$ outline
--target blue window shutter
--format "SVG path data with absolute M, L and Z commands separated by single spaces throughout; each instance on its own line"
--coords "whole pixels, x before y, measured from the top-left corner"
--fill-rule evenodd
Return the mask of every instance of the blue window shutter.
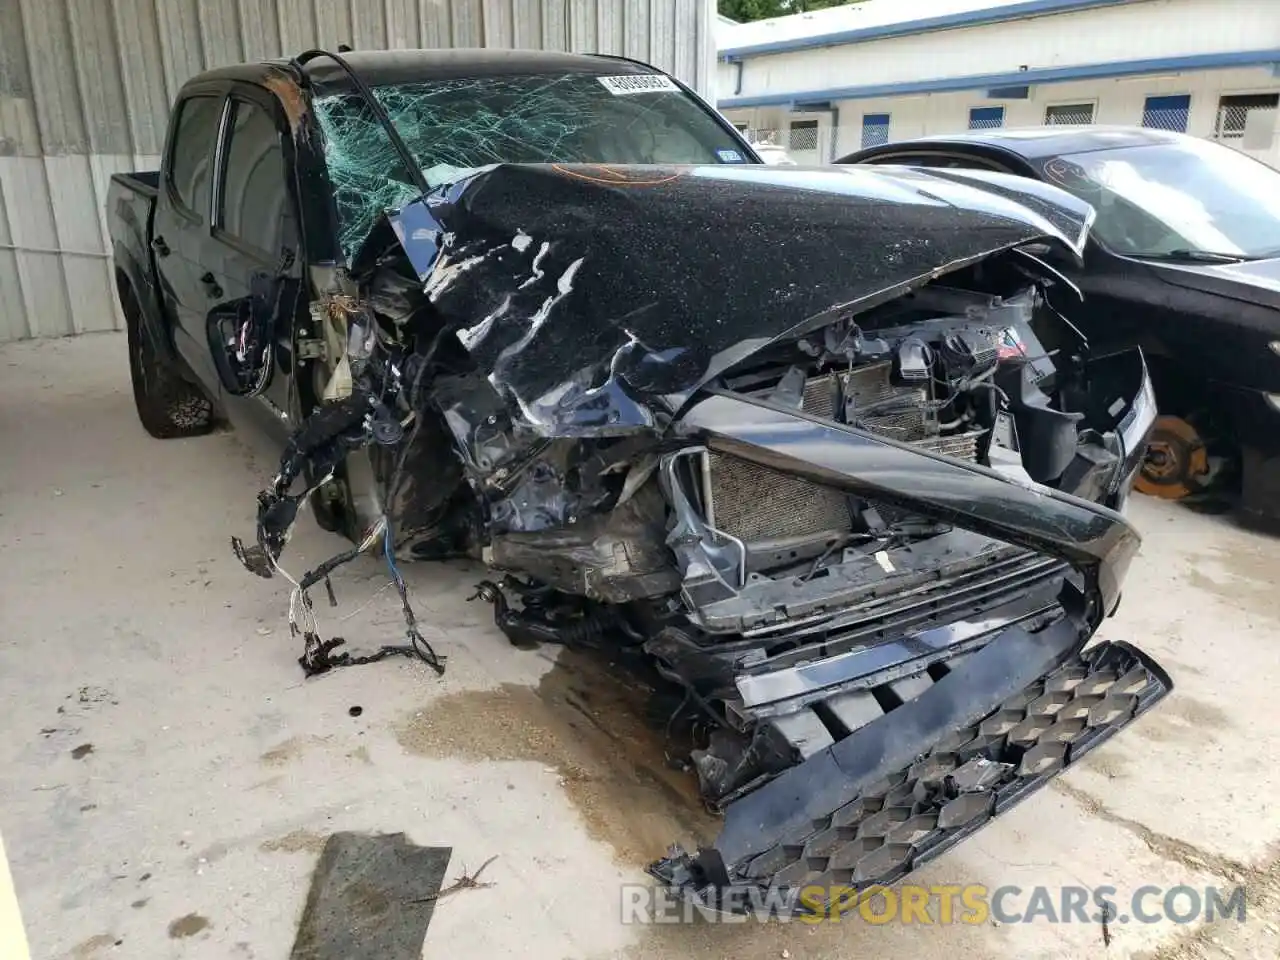
M 1142 118 L 1142 127 L 1186 132 L 1189 111 L 1190 95 L 1173 95 L 1171 96 L 1151 96 L 1146 98 Z
M 1002 128 L 1004 120 L 1004 106 L 994 106 L 992 107 L 978 107 L 970 108 L 968 127 L 971 130 Z
M 864 114 L 862 120 L 862 131 L 861 146 L 865 148 L 887 143 L 889 139 L 890 114 L 884 113 L 882 114 Z

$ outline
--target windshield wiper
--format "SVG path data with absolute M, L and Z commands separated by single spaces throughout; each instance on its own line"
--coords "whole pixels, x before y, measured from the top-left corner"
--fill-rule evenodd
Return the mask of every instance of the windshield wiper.
M 1137 259 L 1145 259 L 1163 261 L 1178 261 L 1212 263 L 1237 263 L 1253 259 L 1247 255 L 1187 249 L 1177 249 L 1166 252 L 1160 253 L 1129 254 Z

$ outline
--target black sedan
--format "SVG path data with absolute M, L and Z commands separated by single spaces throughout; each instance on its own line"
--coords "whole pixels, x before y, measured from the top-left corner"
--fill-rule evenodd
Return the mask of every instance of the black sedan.
M 1161 414 L 1138 488 L 1174 500 L 1205 489 L 1225 464 L 1240 468 L 1243 510 L 1251 517 L 1280 520 L 1280 172 L 1230 147 L 1172 132 L 1140 128 L 1051 126 L 1040 128 L 977 131 L 878 145 L 844 157 L 836 163 L 857 163 L 976 169 L 1017 174 L 1055 184 L 1089 201 L 1098 212 L 1082 270 L 1061 264 L 1089 303 L 1085 311 L 1076 297 L 1062 297 L 1057 305 L 1101 349 L 1141 345 L 1150 363 Z

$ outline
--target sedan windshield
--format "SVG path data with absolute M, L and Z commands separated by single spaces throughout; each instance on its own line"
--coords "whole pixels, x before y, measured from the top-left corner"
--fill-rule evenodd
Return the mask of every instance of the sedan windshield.
M 709 112 L 666 76 L 657 74 L 605 76 L 578 73 L 561 75 L 523 75 L 445 80 L 374 87 L 373 92 L 433 187 L 454 181 L 470 171 L 495 163 L 534 163 L 711 164 L 748 162 L 739 141 Z M 383 128 L 360 96 L 345 92 L 316 97 L 316 113 L 324 138 L 324 153 L 338 208 L 340 241 L 350 257 L 384 210 L 397 209 L 416 197 L 416 190 Z
M 1122 255 L 1168 259 L 1247 259 L 1280 255 L 1280 172 L 1252 158 L 1220 144 L 1190 138 L 1174 143 L 1101 150 L 1052 158 L 1042 165 L 1043 177 L 1090 202 L 1098 212 L 1093 234 L 1110 250 Z

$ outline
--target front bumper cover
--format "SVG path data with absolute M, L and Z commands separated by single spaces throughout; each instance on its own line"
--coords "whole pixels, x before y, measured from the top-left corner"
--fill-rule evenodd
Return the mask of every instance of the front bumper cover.
M 1173 689 L 1168 675 L 1146 655 L 1125 643 L 1104 643 L 1070 654 L 1074 629 L 1065 621 L 1034 634 L 1010 628 L 921 695 L 729 805 L 717 844 L 691 855 L 680 851 L 650 865 L 650 873 L 704 910 L 740 912 L 754 903 L 787 903 L 796 914 L 838 911 L 851 892 L 894 883 L 963 840 L 1033 792 L 1151 708 Z

